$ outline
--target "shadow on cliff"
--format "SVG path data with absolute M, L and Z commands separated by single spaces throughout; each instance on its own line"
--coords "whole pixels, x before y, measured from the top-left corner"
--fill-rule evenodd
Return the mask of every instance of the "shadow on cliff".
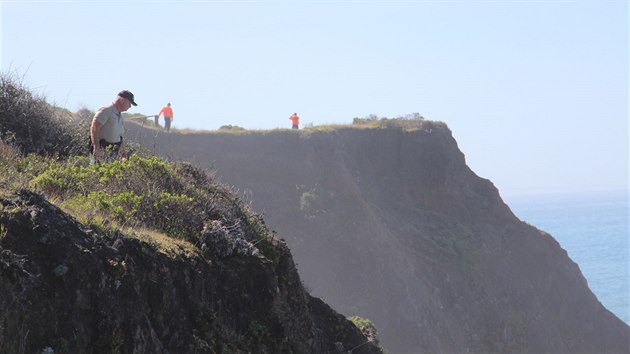
M 238 189 L 254 210 L 263 214 L 268 225 L 286 240 L 293 253 L 305 284 L 345 315 L 360 315 L 373 320 L 379 330 L 383 346 L 392 353 L 443 352 L 527 352 L 615 353 L 627 351 L 630 328 L 600 304 L 589 288 L 578 267 L 550 235 L 518 220 L 504 203 L 492 183 L 475 175 L 466 165 L 465 159 L 446 124 L 429 121 L 402 122 L 389 121 L 371 126 L 333 127 L 292 131 L 286 130 L 241 132 L 237 134 L 216 132 L 180 134 L 168 134 L 132 127 L 129 136 L 154 152 L 173 159 L 185 159 L 215 171 L 219 178 Z

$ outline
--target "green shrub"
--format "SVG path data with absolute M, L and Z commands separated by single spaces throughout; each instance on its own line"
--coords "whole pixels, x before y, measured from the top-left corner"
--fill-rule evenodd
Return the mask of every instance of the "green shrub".
M 147 227 L 165 232 L 171 236 L 194 241 L 203 228 L 204 222 L 210 219 L 231 218 L 240 218 L 247 224 L 247 218 L 238 199 L 222 186 L 213 182 L 210 176 L 189 164 L 183 163 L 170 163 L 156 156 L 144 157 L 133 155 L 127 160 L 91 165 L 86 157 L 75 157 L 55 164 L 32 179 L 29 186 L 43 192 L 62 206 L 82 215 L 85 219 L 106 220 L 122 225 Z
M 361 332 L 368 340 L 376 345 L 379 345 L 377 330 L 375 325 L 370 320 L 357 316 L 347 317 Z
M 223 125 L 218 129 L 221 131 L 241 132 L 247 131 L 246 130 L 246 129 L 242 127 L 234 125 Z
M 0 142 L 0 186 L 10 189 L 15 189 L 22 188 L 28 185 L 29 180 L 40 174 L 52 165 L 55 164 L 55 160 L 37 155 L 33 154 L 23 157 L 20 151 L 13 145 Z

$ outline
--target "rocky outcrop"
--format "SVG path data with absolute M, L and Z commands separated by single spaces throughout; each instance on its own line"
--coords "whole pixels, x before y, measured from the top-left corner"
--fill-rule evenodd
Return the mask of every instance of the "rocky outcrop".
M 0 198 L 0 326 L 0 353 L 341 353 L 356 347 L 355 353 L 381 353 L 380 349 L 367 340 L 353 324 L 324 303 L 305 292 L 288 249 L 281 240 L 274 240 L 274 248 L 264 252 L 273 259 L 264 256 L 251 244 L 247 229 L 214 224 L 205 229 L 198 245 L 173 252 L 163 252 L 154 244 L 119 232 L 103 232 L 83 225 L 46 200 L 43 196 L 26 190 L 15 192 L 2 191 Z M 240 220 L 232 220 L 231 225 L 238 225 Z
M 193 161 L 216 172 L 225 183 L 235 186 L 257 211 L 264 214 L 267 224 L 287 240 L 305 283 L 312 291 L 345 315 L 358 315 L 371 319 L 378 329 L 384 348 L 390 353 L 450 352 L 623 353 L 629 349 L 630 328 L 602 306 L 590 289 L 578 267 L 550 235 L 518 220 L 504 203 L 493 184 L 470 170 L 449 129 L 443 123 L 424 121 L 411 128 L 395 126 L 365 129 L 346 127 L 319 130 L 254 132 L 240 133 L 161 134 L 131 127 L 129 136 L 151 150 L 169 157 Z

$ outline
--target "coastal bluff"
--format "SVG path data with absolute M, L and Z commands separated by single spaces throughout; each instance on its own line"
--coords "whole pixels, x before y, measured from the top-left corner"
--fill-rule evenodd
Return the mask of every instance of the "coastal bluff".
M 89 123 L 93 113 L 85 109 L 75 113 L 50 104 L 9 77 L 0 77 L 0 353 L 16 354 L 115 353 L 305 353 L 382 353 L 374 325 L 366 319 L 343 316 L 305 289 L 287 244 L 266 227 L 264 219 L 209 173 L 186 162 L 173 162 L 148 154 L 136 153 L 125 159 L 94 162 L 87 156 Z
M 504 202 L 492 182 L 476 175 L 466 164 L 465 158 L 446 123 L 422 120 L 413 122 L 390 122 L 368 126 L 319 127 L 295 131 L 284 129 L 265 131 L 164 133 L 130 123 L 128 137 L 154 153 L 176 160 L 186 160 L 213 171 L 222 182 L 233 187 L 252 208 L 263 215 L 268 226 L 288 243 L 306 288 L 346 316 L 358 315 L 372 320 L 378 329 L 382 346 L 389 353 L 626 353 L 630 347 L 630 328 L 602 305 L 590 289 L 579 268 L 551 235 L 518 219 Z

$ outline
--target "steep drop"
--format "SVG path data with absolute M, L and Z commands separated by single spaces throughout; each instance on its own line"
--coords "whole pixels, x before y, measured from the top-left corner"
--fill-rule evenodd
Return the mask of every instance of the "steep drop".
M 345 315 L 359 315 L 373 320 L 379 330 L 383 346 L 392 353 L 441 352 L 626 352 L 630 329 L 600 304 L 589 288 L 578 267 L 550 235 L 518 220 L 504 203 L 492 183 L 475 175 L 469 168 L 450 131 L 444 123 L 424 121 L 413 127 L 389 126 L 374 128 L 339 127 L 334 129 L 263 132 L 159 135 L 155 138 L 146 131 L 134 130 L 131 135 L 150 149 L 158 145 L 162 154 L 189 160 L 216 171 L 224 183 L 237 187 L 255 210 L 264 214 L 267 224 L 286 240 L 293 253 L 305 284 Z

